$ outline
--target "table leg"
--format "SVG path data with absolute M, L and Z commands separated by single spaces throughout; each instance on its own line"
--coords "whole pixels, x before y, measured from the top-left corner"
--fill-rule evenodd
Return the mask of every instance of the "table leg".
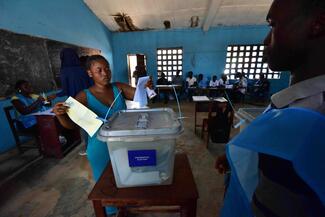
M 196 135 L 196 129 L 197 125 L 196 127 L 197 123 L 197 108 L 198 110 L 197 106 L 198 108 L 198 104 L 199 103 L 195 102 L 195 119 L 194 132 Z
M 107 217 L 105 207 L 103 206 L 102 205 L 101 201 L 97 200 L 92 201 L 93 203 L 94 210 L 95 212 L 95 216 L 98 217 Z
M 184 203 L 181 207 L 180 213 L 180 217 L 196 217 L 196 213 L 197 203 L 196 199 L 192 199 L 194 200 L 191 200 L 185 204 Z

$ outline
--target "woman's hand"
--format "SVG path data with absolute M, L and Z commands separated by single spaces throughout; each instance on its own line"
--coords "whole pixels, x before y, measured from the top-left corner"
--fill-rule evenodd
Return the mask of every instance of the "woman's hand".
M 55 115 L 59 116 L 64 115 L 66 114 L 69 108 L 64 102 L 59 102 L 58 104 L 57 102 L 53 108 L 53 112 L 55 113 Z
M 146 81 L 145 88 L 148 87 L 149 89 L 153 89 L 153 83 L 152 76 L 150 76 L 149 80 L 147 82 Z

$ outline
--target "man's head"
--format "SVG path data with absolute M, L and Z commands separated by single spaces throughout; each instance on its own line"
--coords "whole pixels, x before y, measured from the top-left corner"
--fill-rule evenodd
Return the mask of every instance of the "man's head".
M 165 78 L 165 75 L 162 71 L 161 76 L 161 78 Z
M 260 77 L 259 79 L 262 80 L 265 78 L 264 73 L 263 75 L 261 72 Z
M 296 71 L 306 66 L 311 64 L 312 59 L 311 57 L 317 53 L 320 45 L 324 52 L 325 45 L 325 0 L 274 0 L 267 16 L 267 21 L 270 25 L 271 29 L 264 42 L 266 46 L 265 52 L 265 58 L 272 70 L 284 71 L 285 70 Z
M 243 77 L 242 73 L 238 72 L 235 74 L 235 77 L 241 79 Z

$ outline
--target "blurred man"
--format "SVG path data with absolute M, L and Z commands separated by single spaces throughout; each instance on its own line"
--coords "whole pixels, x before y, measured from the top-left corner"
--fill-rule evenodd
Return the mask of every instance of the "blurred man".
M 227 157 L 221 155 L 215 164 L 220 173 L 227 169 L 227 161 L 231 169 L 230 183 L 225 198 L 225 202 L 221 212 L 221 216 L 228 217 L 248 216 L 265 217 L 269 216 L 276 217 L 317 217 L 325 216 L 325 169 L 323 157 L 325 152 L 324 140 L 323 135 L 325 131 L 325 67 L 324 63 L 325 37 L 325 0 L 274 0 L 266 19 L 271 29 L 265 40 L 265 59 L 273 71 L 291 71 L 291 86 L 279 92 L 271 97 L 271 105 L 264 114 L 254 121 L 243 131 L 227 145 Z

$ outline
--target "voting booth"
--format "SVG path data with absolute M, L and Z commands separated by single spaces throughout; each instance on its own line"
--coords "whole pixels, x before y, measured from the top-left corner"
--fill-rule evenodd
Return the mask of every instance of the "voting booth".
M 117 187 L 121 188 L 126 187 L 160 185 L 167 185 L 172 183 L 173 176 L 175 149 L 176 138 L 182 133 L 183 129 L 181 122 L 174 111 L 169 108 L 159 108 L 155 109 L 122 110 L 114 114 L 107 123 L 103 125 L 97 135 L 100 140 L 107 142 L 108 147 L 115 179 Z

